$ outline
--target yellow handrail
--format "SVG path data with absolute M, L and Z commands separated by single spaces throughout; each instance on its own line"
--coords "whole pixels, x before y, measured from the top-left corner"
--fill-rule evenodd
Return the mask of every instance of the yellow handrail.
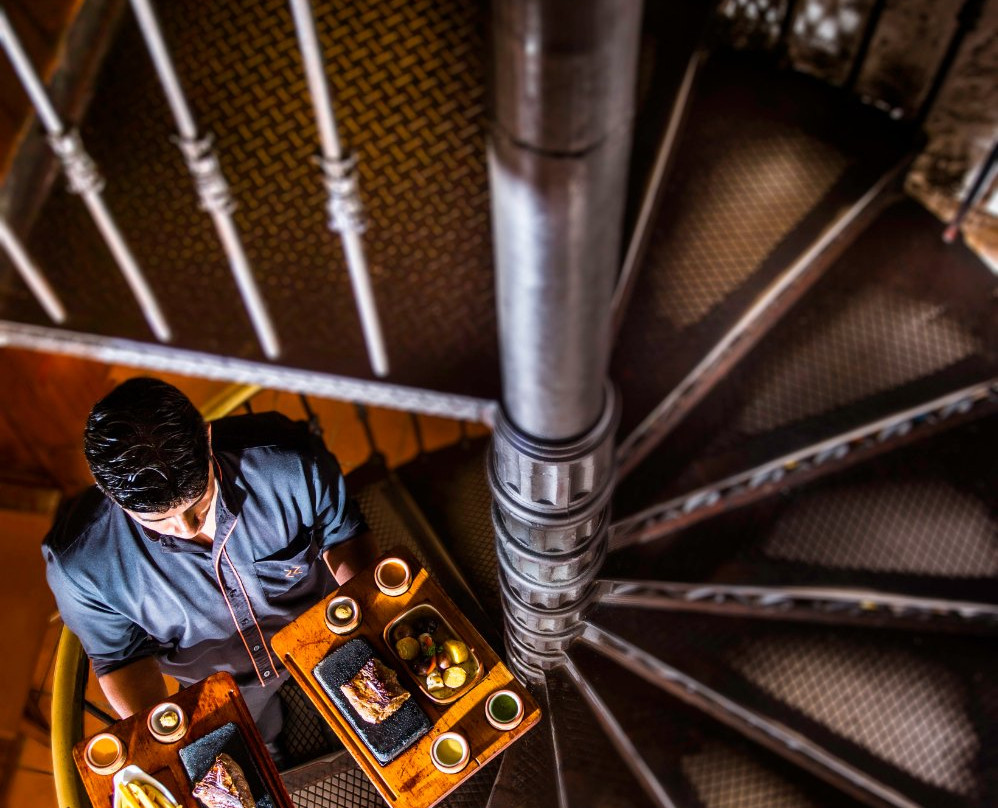
M 51 713 L 51 745 L 54 781 L 57 799 L 60 808 L 81 808 L 88 804 L 79 776 L 72 758 L 72 748 L 83 735 L 83 707 L 89 662 L 78 639 L 69 629 L 64 627 L 60 636 L 55 663 Z
M 79 640 L 69 629 L 64 627 L 59 640 L 55 663 L 51 715 L 51 746 L 56 797 L 60 808 L 88 808 L 89 802 L 72 757 L 72 748 L 83 736 L 83 710 L 89 662 Z M 258 385 L 230 385 L 200 407 L 205 420 L 214 420 L 230 413 L 262 389 Z

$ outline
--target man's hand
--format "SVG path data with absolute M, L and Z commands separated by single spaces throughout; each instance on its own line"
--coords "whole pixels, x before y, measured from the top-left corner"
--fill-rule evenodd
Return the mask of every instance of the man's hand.
M 168 696 L 167 686 L 155 657 L 145 657 L 99 677 L 98 681 L 105 696 L 120 718 L 126 718 L 165 700 Z
M 342 585 L 360 571 L 371 564 L 378 557 L 377 548 L 373 535 L 369 530 L 330 548 L 323 553 L 323 558 L 338 585 Z

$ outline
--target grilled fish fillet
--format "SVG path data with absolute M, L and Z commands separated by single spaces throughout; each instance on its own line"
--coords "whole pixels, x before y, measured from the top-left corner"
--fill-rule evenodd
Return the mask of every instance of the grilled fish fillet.
M 350 681 L 341 686 L 341 690 L 351 704 L 366 722 L 376 724 L 385 720 L 401 707 L 404 702 L 410 698 L 410 693 L 400 686 L 396 672 L 375 658 L 371 658 Z
M 212 766 L 204 776 L 194 787 L 192 793 L 206 808 L 255 808 L 256 804 L 245 776 L 239 765 L 227 754 L 221 753 L 216 758 Z

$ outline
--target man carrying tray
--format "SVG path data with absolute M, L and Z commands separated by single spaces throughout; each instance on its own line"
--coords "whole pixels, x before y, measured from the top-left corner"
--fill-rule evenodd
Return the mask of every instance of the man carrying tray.
M 48 580 L 65 623 L 82 641 L 109 702 L 123 718 L 168 698 L 163 672 L 188 685 L 219 671 L 231 672 L 272 754 L 283 720 L 278 690 L 290 678 L 270 647 L 271 636 L 368 564 L 375 555 L 374 544 L 356 504 L 348 497 L 338 462 L 305 426 L 276 413 L 229 417 L 207 425 L 189 399 L 173 386 L 150 377 L 127 380 L 94 406 L 84 432 L 84 451 L 97 485 L 62 506 L 43 545 Z

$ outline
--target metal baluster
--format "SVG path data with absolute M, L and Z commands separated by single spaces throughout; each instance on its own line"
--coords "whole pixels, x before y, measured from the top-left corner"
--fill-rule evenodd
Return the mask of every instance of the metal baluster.
M 24 247 L 6 221 L 0 218 L 0 242 L 23 279 L 51 319 L 57 323 L 63 323 L 67 317 L 64 307 L 55 292 L 34 263 Z
M 211 215 L 244 304 L 265 355 L 272 360 L 280 355 L 280 345 L 273 325 L 253 275 L 232 216 L 236 206 L 212 148 L 213 139 L 210 134 L 199 138 L 196 124 L 185 97 L 152 6 L 149 0 L 130 0 L 179 131 L 176 141 L 192 176 L 202 209 Z
M 51 103 L 44 87 L 20 42 L 4 11 L 0 8 L 0 41 L 21 81 L 48 135 L 49 144 L 62 163 L 72 193 L 78 194 L 84 202 L 138 302 L 147 322 L 157 338 L 167 342 L 172 336 L 170 328 L 151 290 L 101 195 L 105 183 L 96 166 L 85 150 L 77 130 L 67 131 Z
M 329 227 L 340 234 L 372 369 L 379 376 L 385 376 L 389 370 L 383 335 L 374 298 L 361 235 L 365 227 L 356 174 L 356 157 L 343 155 L 337 131 L 332 99 L 324 72 L 324 61 L 309 0 L 290 0 L 291 7 L 317 121 L 323 155 L 319 161 L 324 175 L 324 183 L 328 192 Z

